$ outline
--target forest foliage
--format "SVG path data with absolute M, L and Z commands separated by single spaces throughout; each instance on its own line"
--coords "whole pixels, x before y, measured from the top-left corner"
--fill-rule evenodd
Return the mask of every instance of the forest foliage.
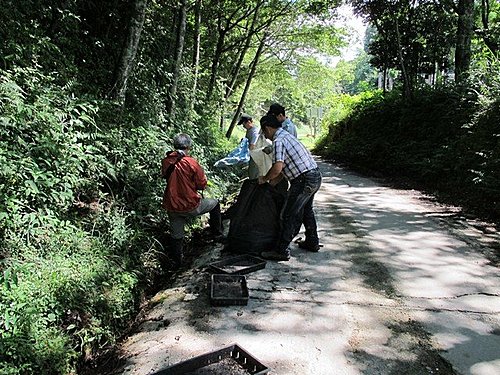
M 328 1 L 249 0 L 244 2 L 229 0 L 114 0 L 110 1 L 58 0 L 19 0 L 2 2 L 0 13 L 0 374 L 75 374 L 83 365 L 90 366 L 97 353 L 113 345 L 137 313 L 145 293 L 166 276 L 161 266 L 167 246 L 168 220 L 160 205 L 165 182 L 159 178 L 159 165 L 164 153 L 172 147 L 170 140 L 175 133 L 186 132 L 194 139 L 193 154 L 205 169 L 210 183 L 205 195 L 225 200 L 244 171 L 236 170 L 215 171 L 211 165 L 235 145 L 240 134 L 234 126 L 252 81 L 267 61 L 290 61 L 305 51 L 335 51 L 343 43 L 342 36 L 330 23 L 337 3 Z M 199 228 L 198 220 L 187 231 Z M 263 100 L 277 100 L 271 95 Z
M 471 8 L 471 0 L 422 1 L 348 0 L 369 23 L 365 47 L 354 61 L 329 62 L 350 40 L 352 32 L 336 26 L 338 1 L 314 0 L 121 0 L 99 1 L 69 0 L 7 0 L 0 10 L 0 374 L 69 374 L 91 365 L 97 354 L 115 343 L 138 311 L 145 294 L 165 276 L 161 263 L 167 248 L 168 219 L 159 206 L 165 183 L 159 177 L 159 164 L 174 134 L 185 131 L 194 139 L 193 155 L 201 162 L 211 183 L 205 194 L 225 200 L 245 172 L 239 169 L 213 170 L 212 164 L 231 149 L 243 132 L 235 126 L 241 111 L 255 115 L 256 122 L 272 102 L 282 103 L 302 131 L 314 136 L 322 130 L 307 112 L 313 107 L 324 109 L 323 136 L 316 150 L 321 153 L 363 167 L 407 176 L 440 190 L 460 188 L 461 193 L 498 209 L 499 153 L 498 109 L 500 87 L 498 53 L 500 29 L 498 3 L 485 0 Z M 200 227 L 198 220 L 188 228 L 188 234 Z M 395 90 L 389 93 L 389 81 L 393 79 Z

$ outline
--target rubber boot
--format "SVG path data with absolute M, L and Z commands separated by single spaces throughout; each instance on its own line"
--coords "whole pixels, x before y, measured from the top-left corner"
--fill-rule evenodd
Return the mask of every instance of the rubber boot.
M 209 212 L 210 218 L 209 216 L 209 221 L 210 230 L 215 239 L 222 239 L 223 237 L 223 227 L 221 213 L 220 209 L 220 205 L 218 202 L 217 205 Z
M 171 239 L 170 242 L 170 255 L 172 259 L 174 264 L 173 265 L 175 269 L 177 269 L 181 267 L 183 260 L 183 240 L 182 238 L 180 239 Z

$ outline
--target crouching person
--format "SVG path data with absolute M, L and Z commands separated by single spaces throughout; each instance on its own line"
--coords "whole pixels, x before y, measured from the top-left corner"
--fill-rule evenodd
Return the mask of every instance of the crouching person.
M 161 175 L 166 179 L 167 185 L 164 193 L 162 207 L 167 210 L 170 223 L 171 237 L 171 254 L 176 268 L 181 267 L 183 256 L 183 249 L 184 229 L 186 220 L 210 212 L 209 224 L 212 234 L 219 239 L 222 235 L 223 230 L 219 203 L 217 199 L 202 198 L 197 191 L 206 189 L 207 183 L 207 178 L 202 168 L 196 160 L 189 155 L 193 140 L 187 134 L 177 134 L 173 140 L 175 151 L 169 151 L 162 162 Z

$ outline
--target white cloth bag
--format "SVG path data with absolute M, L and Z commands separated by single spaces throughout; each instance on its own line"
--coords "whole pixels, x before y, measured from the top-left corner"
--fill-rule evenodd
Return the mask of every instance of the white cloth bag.
M 265 147 L 272 146 L 272 142 L 270 140 L 266 139 L 264 135 L 260 134 L 258 139 L 253 150 L 250 150 L 250 156 L 256 164 L 258 168 L 259 172 L 259 176 L 264 176 L 269 170 L 272 166 L 272 158 L 271 154 L 266 154 L 263 150 Z

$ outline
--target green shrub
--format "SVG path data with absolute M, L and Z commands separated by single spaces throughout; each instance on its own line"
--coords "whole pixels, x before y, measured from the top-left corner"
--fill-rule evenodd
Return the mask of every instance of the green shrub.
M 94 104 L 76 99 L 71 93 L 71 87 L 59 88 L 51 84 L 52 79 L 32 69 L 24 69 L 0 73 L 0 216 L 0 228 L 8 227 L 17 230 L 28 230 L 34 220 L 43 220 L 43 211 L 65 210 L 71 206 L 75 192 L 93 185 L 103 177 L 103 166 L 109 164 L 98 150 L 93 140 L 93 135 L 98 131 L 92 117 L 97 110 Z
M 404 101 L 398 92 L 386 96 L 376 95 L 356 101 L 347 115 L 336 122 L 330 123 L 328 134 L 321 140 L 317 147 L 317 152 L 327 157 L 336 158 L 368 170 L 381 172 L 385 174 L 411 179 L 416 183 L 455 197 L 456 200 L 494 215 L 500 215 L 499 155 L 498 114 L 500 100 L 486 100 L 480 96 L 456 91 L 451 88 L 442 87 L 435 89 L 424 89 L 415 95 L 415 99 L 409 103 Z
M 127 270 L 125 266 L 129 260 L 126 254 L 114 255 L 110 250 L 109 242 L 88 235 L 72 226 L 56 228 L 46 228 L 43 236 L 40 230 L 39 235 L 23 253 L 24 259 L 10 257 L 4 267 L 0 292 L 2 304 L 0 310 L 3 314 L 0 324 L 2 354 L 0 360 L 3 364 L 14 363 L 29 366 L 29 370 L 35 373 L 66 373 L 76 365 L 77 352 L 91 354 L 100 347 L 113 342 L 115 337 L 133 315 L 138 305 L 138 278 L 136 274 Z M 21 239 L 8 241 L 7 245 L 15 246 Z
M 162 239 L 168 229 L 167 216 L 160 206 L 165 182 L 159 176 L 161 160 L 171 145 L 171 136 L 182 131 L 191 134 L 195 143 L 193 154 L 205 168 L 210 184 L 204 196 L 224 197 L 230 183 L 237 180 L 238 174 L 226 171 L 224 178 L 209 167 L 232 147 L 219 133 L 213 117 L 189 115 L 188 128 L 165 128 L 161 110 L 136 103 L 138 110 L 126 111 L 110 102 L 101 100 L 87 100 L 76 94 L 77 85 L 58 86 L 54 78 L 35 69 L 24 68 L 0 73 L 0 373 L 23 374 L 37 373 L 64 374 L 75 372 L 79 364 L 92 357 L 103 347 L 114 343 L 138 309 L 140 298 L 159 272 L 158 254 L 165 251 Z

